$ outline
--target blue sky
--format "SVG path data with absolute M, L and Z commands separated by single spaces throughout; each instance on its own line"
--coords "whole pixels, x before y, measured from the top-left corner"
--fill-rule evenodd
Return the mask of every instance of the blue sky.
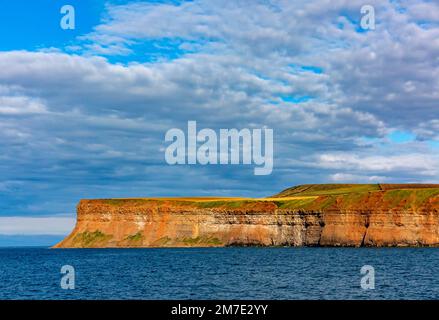
M 42 0 L 32 1 L 19 0 L 15 1 L 8 1 L 1 4 L 0 19 L 0 36 L 2 40 L 0 44 L 0 50 L 35 50 L 54 47 L 63 47 L 74 41 L 77 36 L 90 32 L 95 25 L 99 23 L 103 11 L 105 7 L 105 1 L 96 0 L 87 2 L 75 0 L 66 2 L 62 0 Z M 60 19 L 60 8 L 66 4 L 73 5 L 77 13 L 76 18 L 76 26 L 75 30 L 64 30 L 59 27 Z
M 321 183 L 437 182 L 439 174 L 438 141 L 439 55 L 439 5 L 432 1 L 367 1 L 375 8 L 376 29 L 365 32 L 360 28 L 362 1 L 335 0 L 330 4 L 325 1 L 254 1 L 250 7 L 246 1 L 68 1 L 40 0 L 31 2 L 20 0 L 0 4 L 0 240 L 0 244 L 44 243 L 68 233 L 74 223 L 76 203 L 82 198 L 169 196 L 266 196 L 296 184 Z M 252 166 L 168 166 L 164 160 L 165 132 L 172 128 L 184 129 L 190 120 L 196 120 L 199 128 L 272 128 L 274 132 L 274 170 L 270 176 L 254 176 Z M 60 9 L 65 3 L 75 7 L 75 30 L 60 29 Z

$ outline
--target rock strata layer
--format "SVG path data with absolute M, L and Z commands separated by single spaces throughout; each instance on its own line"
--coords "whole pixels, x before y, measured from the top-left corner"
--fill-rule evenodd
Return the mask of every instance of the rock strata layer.
M 77 208 L 77 223 L 71 234 L 54 247 L 59 248 L 112 247 L 203 247 L 226 246 L 350 246 L 355 247 L 366 246 L 375 247 L 398 246 L 439 246 L 439 186 L 435 185 L 305 185 L 288 189 L 273 197 L 260 199 L 234 198 L 174 198 L 81 200 Z

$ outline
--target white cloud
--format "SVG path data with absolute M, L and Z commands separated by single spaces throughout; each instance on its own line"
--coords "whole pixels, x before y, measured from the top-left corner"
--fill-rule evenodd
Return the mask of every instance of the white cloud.
M 48 112 L 45 106 L 41 101 L 24 96 L 0 96 L 0 114 L 9 115 L 35 114 Z
M 352 170 L 356 170 L 362 172 L 391 172 L 393 171 L 411 173 L 415 172 L 421 175 L 437 177 L 439 173 L 439 157 L 432 155 L 418 154 L 390 155 L 371 156 L 365 155 L 360 156 L 349 153 L 335 153 L 333 154 L 324 154 L 319 156 L 317 165 L 323 168 Z
M 408 13 L 412 18 L 418 21 L 421 20 L 424 22 L 439 22 L 439 5 L 434 2 L 423 2 L 411 1 L 407 1 L 407 5 Z
M 70 217 L 24 217 L 19 216 L 15 217 L 0 217 L 0 234 L 3 235 L 66 235 L 72 231 L 75 224 L 75 219 Z
M 430 148 L 425 140 L 437 139 L 439 88 L 439 29 L 432 21 L 435 8 L 431 2 L 411 0 L 403 3 L 373 0 L 367 2 L 376 7 L 377 29 L 367 32 L 357 32 L 362 0 L 254 2 L 250 10 L 247 2 L 194 1 L 175 4 L 132 2 L 126 5 L 108 5 L 104 20 L 90 34 L 84 35 L 65 49 L 67 53 L 54 49 L 37 51 L 0 51 L 0 175 L 4 181 L 16 181 L 16 184 L 0 183 L 7 200 L 0 202 L 0 210 L 32 211 L 41 214 L 71 211 L 80 198 L 162 195 L 216 194 L 227 195 L 266 195 L 296 183 L 385 179 L 394 182 L 439 179 L 437 151 Z M 275 162 L 273 175 L 264 180 L 252 176 L 252 171 L 241 167 L 169 167 L 164 162 L 164 133 L 170 128 L 184 128 L 189 120 L 196 120 L 200 127 L 221 128 L 271 127 L 275 134 Z M 385 137 L 394 129 L 417 134 L 417 140 L 398 147 Z M 147 47 L 164 47 L 182 51 L 170 56 L 160 51 L 150 54 Z M 430 19 L 429 25 L 417 19 Z M 421 16 L 427 7 L 429 16 Z M 262 183 L 271 189 L 261 190 Z
M 340 183 L 344 183 L 348 182 L 355 183 L 381 183 L 385 182 L 388 178 L 384 176 L 373 176 L 357 175 L 346 173 L 338 173 L 330 175 L 330 179 L 335 182 Z

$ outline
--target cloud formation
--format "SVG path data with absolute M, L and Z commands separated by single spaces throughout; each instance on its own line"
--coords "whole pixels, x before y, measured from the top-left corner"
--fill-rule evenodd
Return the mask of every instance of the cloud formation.
M 75 219 L 72 217 L 0 217 L 0 235 L 64 235 L 70 232 L 73 228 L 75 224 Z
M 362 1 L 231 1 L 194 1 L 175 4 L 135 2 L 124 4 L 109 4 L 101 22 L 93 31 L 78 38 L 75 43 L 53 50 L 0 51 L 0 177 L 0 215 L 35 215 L 73 212 L 79 198 L 191 195 L 222 195 L 263 196 L 298 183 L 339 182 L 434 182 L 439 178 L 437 148 L 432 142 L 438 140 L 439 50 L 438 5 L 429 1 L 368 1 L 376 10 L 376 29 L 367 31 L 360 29 Z M 251 167 L 235 166 L 168 166 L 164 160 L 164 135 L 169 128 L 185 128 L 188 120 L 195 120 L 201 128 L 274 128 L 275 158 L 273 174 L 267 177 L 255 177 Z M 389 138 L 389 133 L 395 130 L 412 133 L 416 140 L 402 143 Z

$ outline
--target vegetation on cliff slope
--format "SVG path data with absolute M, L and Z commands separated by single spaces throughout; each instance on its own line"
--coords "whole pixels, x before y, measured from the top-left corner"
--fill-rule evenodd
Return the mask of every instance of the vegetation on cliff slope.
M 95 230 L 97 231 L 91 232 L 87 231 L 76 235 L 75 236 L 72 241 L 72 244 L 76 247 L 89 247 L 98 246 L 102 243 L 105 243 L 113 237 L 110 235 L 105 234 L 99 230 Z

